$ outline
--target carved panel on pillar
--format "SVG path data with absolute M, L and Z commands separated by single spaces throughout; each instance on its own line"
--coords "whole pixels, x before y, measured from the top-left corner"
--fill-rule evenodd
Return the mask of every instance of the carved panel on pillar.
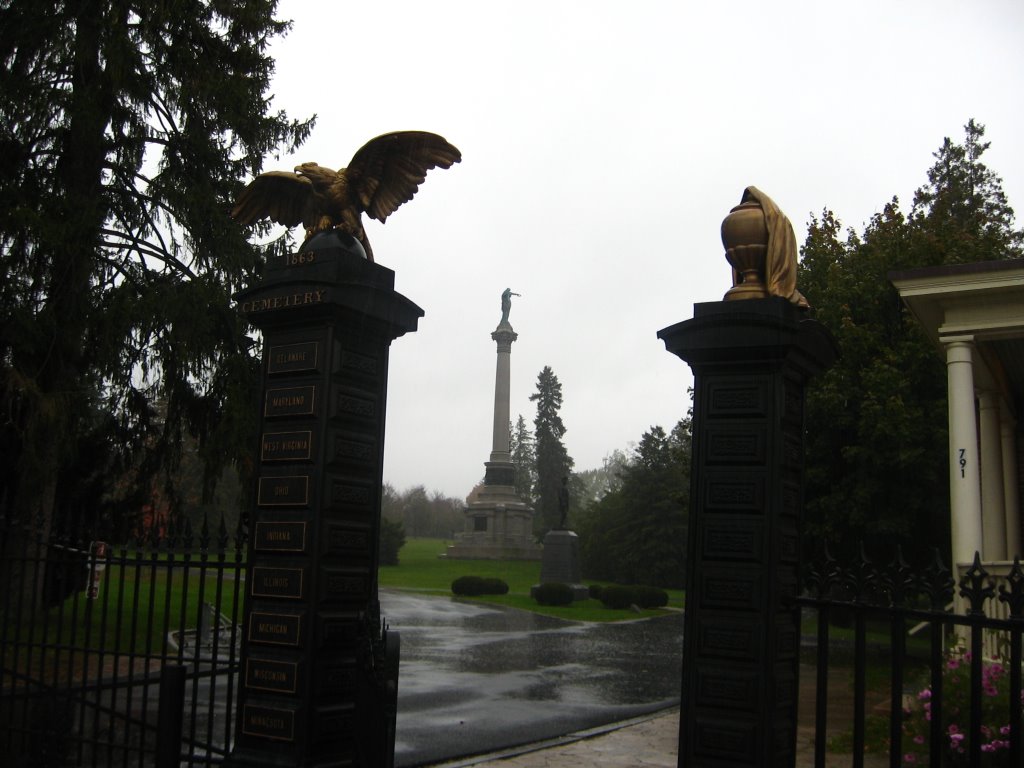
M 783 298 L 697 305 L 694 318 L 659 332 L 668 349 L 690 363 L 695 376 L 694 431 L 683 683 L 679 763 L 690 768 L 705 766 L 792 766 L 795 750 L 798 611 L 793 604 L 799 568 L 799 521 L 803 466 L 803 387 L 810 376 L 830 365 L 836 350 L 828 334 Z

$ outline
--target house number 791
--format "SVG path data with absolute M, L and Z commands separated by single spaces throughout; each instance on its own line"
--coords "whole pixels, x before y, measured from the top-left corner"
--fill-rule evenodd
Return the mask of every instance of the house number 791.
M 961 476 L 965 478 L 965 469 L 967 464 L 966 453 L 966 449 L 960 447 L 959 452 L 959 463 L 961 471 Z

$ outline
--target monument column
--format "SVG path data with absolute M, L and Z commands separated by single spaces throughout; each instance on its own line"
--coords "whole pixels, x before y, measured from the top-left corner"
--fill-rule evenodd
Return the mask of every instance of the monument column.
M 507 321 L 503 321 L 491 335 L 497 346 L 497 356 L 494 401 L 494 414 L 491 462 L 511 462 L 509 450 L 510 442 L 510 370 L 511 344 L 517 340 L 518 336 Z
M 502 316 L 498 326 L 491 334 L 497 348 L 491 451 L 485 465 L 484 484 L 476 499 L 465 508 L 465 528 L 446 552 L 446 557 L 456 559 L 539 559 L 541 553 L 532 536 L 533 509 L 516 493 L 516 477 L 510 451 L 510 393 L 511 347 L 518 337 L 508 320 L 512 296 L 518 296 L 507 288 L 501 295 Z

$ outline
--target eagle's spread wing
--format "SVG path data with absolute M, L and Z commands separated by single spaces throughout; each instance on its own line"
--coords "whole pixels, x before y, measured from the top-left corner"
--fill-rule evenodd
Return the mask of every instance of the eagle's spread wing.
M 427 171 L 436 167 L 446 169 L 461 160 L 461 152 L 442 137 L 428 132 L 406 131 L 386 134 L 371 140 L 356 152 L 345 172 L 349 190 L 370 217 L 382 222 L 401 205 L 411 199 L 425 179 Z
M 289 227 L 304 223 L 316 213 L 310 209 L 315 204 L 313 200 L 313 184 L 309 179 L 289 171 L 272 171 L 259 175 L 241 192 L 231 213 L 232 217 L 244 226 L 265 218 Z

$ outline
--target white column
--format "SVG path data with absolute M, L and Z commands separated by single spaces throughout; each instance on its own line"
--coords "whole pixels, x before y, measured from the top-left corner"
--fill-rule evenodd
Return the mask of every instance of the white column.
M 997 393 L 990 389 L 979 392 L 979 414 L 982 518 L 983 538 L 982 558 L 986 561 L 1006 560 L 1007 548 L 1006 512 L 1004 500 L 1002 447 L 999 400 Z
M 982 527 L 979 466 L 977 444 L 978 439 L 975 412 L 972 342 L 963 340 L 953 340 L 946 343 L 949 423 L 949 468 L 953 567 L 958 563 L 970 563 L 976 551 L 982 551 Z
M 1004 500 L 1006 516 L 1007 558 L 1011 559 L 1016 555 L 1021 555 L 1024 560 L 1024 546 L 1021 541 L 1021 515 L 1017 459 L 1017 447 L 1015 430 L 1016 424 L 1004 409 L 1004 414 L 1001 425 L 1003 474 Z
M 510 325 L 502 324 L 491 334 L 497 345 L 497 356 L 495 386 L 492 450 L 490 462 L 507 462 L 511 461 L 510 450 L 510 428 L 509 424 L 510 410 L 510 368 L 511 346 L 517 337 Z

